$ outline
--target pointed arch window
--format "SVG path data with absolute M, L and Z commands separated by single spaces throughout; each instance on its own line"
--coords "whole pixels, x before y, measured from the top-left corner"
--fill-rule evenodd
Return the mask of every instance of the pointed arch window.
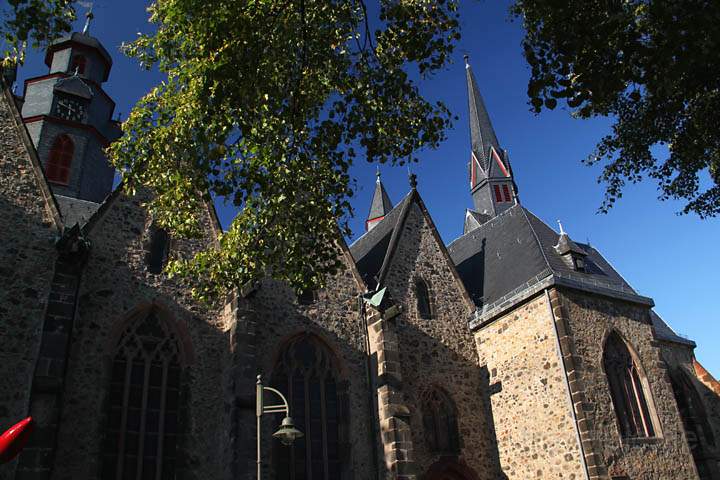
M 306 435 L 299 439 L 290 447 L 278 447 L 273 456 L 277 478 L 284 480 L 337 480 L 341 478 L 341 454 L 345 444 L 342 426 L 340 420 L 346 418 L 347 414 L 342 414 L 345 386 L 340 382 L 333 355 L 320 340 L 311 335 L 301 335 L 290 342 L 283 350 L 273 373 L 273 385 L 287 396 L 290 404 L 292 418 L 299 429 Z
M 429 285 L 421 278 L 415 278 L 415 292 L 418 316 L 422 319 L 432 319 L 432 310 Z
M 613 332 L 607 339 L 603 356 L 603 364 L 610 388 L 610 392 L 621 435 L 624 438 L 634 438 L 655 437 L 655 431 L 645 391 L 638 368 L 627 346 L 617 333 Z
M 711 453 L 716 444 L 712 429 L 705 408 L 697 390 L 688 375 L 680 368 L 675 368 L 670 371 L 671 385 L 686 435 L 687 441 L 701 480 L 714 478 L 712 474 L 715 468 L 712 464 L 715 460 Z
M 432 453 L 446 455 L 455 455 L 459 453 L 460 449 L 459 436 L 455 404 L 447 393 L 439 389 L 432 389 L 425 396 L 422 403 L 423 425 L 428 448 Z
M 181 397 L 181 380 L 180 345 L 177 337 L 157 315 L 154 310 L 147 315 L 128 325 L 119 340 L 113 360 L 107 415 L 107 423 L 103 448 L 103 479 L 158 479 L 175 478 Z
M 167 261 L 169 252 L 170 238 L 168 232 L 164 229 L 154 226 L 150 228 L 149 245 L 147 251 L 146 258 L 147 268 L 149 272 L 156 274 L 161 273 Z
M 74 143 L 69 136 L 64 134 L 57 137 L 53 143 L 49 153 L 48 160 L 45 167 L 45 171 L 48 181 L 58 184 L 67 185 L 70 179 L 71 166 L 75 148 Z

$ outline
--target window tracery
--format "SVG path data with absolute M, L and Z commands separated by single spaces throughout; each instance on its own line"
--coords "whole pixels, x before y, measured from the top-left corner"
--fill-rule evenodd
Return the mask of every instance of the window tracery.
M 428 448 L 433 453 L 445 455 L 458 454 L 460 449 L 459 442 L 459 435 L 455 405 L 451 398 L 444 392 L 436 388 L 426 393 L 422 403 L 423 425 Z
M 289 480 L 336 480 L 341 478 L 341 463 L 340 412 L 342 408 L 341 395 L 342 388 L 332 353 L 316 338 L 311 335 L 302 335 L 292 340 L 284 349 L 275 368 L 273 375 L 273 385 L 287 396 L 292 417 L 297 427 L 306 435 L 299 439 L 290 447 L 277 448 L 274 457 L 275 468 L 278 479 Z
M 103 479 L 162 479 L 175 478 L 179 426 L 181 371 L 179 343 L 177 336 L 152 311 L 143 318 L 129 324 L 121 336 L 113 359 L 107 415 L 107 424 L 103 449 Z
M 603 356 L 603 364 L 610 388 L 610 392 L 622 438 L 634 438 L 655 437 L 655 431 L 644 389 L 637 366 L 627 346 L 617 333 L 613 332 L 607 339 Z

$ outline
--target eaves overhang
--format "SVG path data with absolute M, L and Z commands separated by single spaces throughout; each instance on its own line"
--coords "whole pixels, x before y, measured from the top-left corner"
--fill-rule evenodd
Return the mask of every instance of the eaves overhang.
M 634 292 L 609 287 L 594 281 L 585 281 L 566 277 L 556 272 L 547 274 L 547 270 L 505 295 L 494 302 L 477 308 L 471 316 L 469 323 L 470 330 L 474 331 L 484 327 L 512 309 L 526 301 L 545 289 L 553 287 L 562 287 L 633 303 L 651 308 L 655 305 L 652 298 L 639 295 Z

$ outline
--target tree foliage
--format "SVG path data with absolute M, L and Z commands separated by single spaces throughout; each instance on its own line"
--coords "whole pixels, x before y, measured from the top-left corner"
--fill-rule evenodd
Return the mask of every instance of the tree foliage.
M 111 156 L 129 188 L 148 186 L 156 193 L 149 207 L 160 224 L 183 236 L 199 233 L 203 203 L 219 196 L 235 205 L 240 212 L 216 245 L 191 258 L 179 259 L 170 266 L 170 272 L 199 281 L 195 293 L 205 298 L 268 275 L 288 282 L 298 289 L 315 286 L 339 266 L 337 241 L 346 231 L 353 187 L 347 170 L 358 157 L 374 163 L 410 161 L 417 150 L 440 145 L 452 116 L 444 105 L 424 99 L 410 73 L 413 68 L 424 78 L 445 65 L 458 37 L 457 0 L 381 0 L 369 6 L 362 0 L 156 0 L 149 9 L 156 32 L 138 37 L 125 51 L 148 68 L 155 66 L 168 77 L 137 104 L 123 126 L 124 136 L 110 147 Z
M 661 199 L 673 198 L 686 200 L 683 213 L 695 212 L 702 218 L 720 214 L 720 132 L 718 125 L 720 106 L 720 3 L 715 0 L 598 0 L 579 2 L 564 2 L 552 0 L 517 0 L 513 8 L 514 13 L 522 18 L 526 31 L 524 53 L 532 71 L 528 92 L 534 110 L 554 109 L 561 100 L 580 118 L 609 115 L 615 120 L 611 133 L 600 140 L 596 152 L 585 161 L 589 164 L 604 163 L 604 168 L 599 180 L 606 184 L 606 196 L 600 210 L 606 212 L 621 195 L 626 182 L 636 183 L 646 177 L 657 180 Z
M 23 63 L 26 48 L 28 44 L 33 48 L 38 48 L 47 44 L 63 33 L 69 32 L 75 17 L 75 11 L 73 7 L 73 0 L 7 0 L 4 6 L 0 6 L 0 18 L 2 22 L 0 29 L 3 39 L 2 67 L 12 67 Z

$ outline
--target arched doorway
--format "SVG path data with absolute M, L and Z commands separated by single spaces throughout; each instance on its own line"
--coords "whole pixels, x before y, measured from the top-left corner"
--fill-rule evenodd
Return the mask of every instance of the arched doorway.
M 422 480 L 478 480 L 478 476 L 473 469 L 453 458 L 444 458 L 433 464 L 422 478 Z

